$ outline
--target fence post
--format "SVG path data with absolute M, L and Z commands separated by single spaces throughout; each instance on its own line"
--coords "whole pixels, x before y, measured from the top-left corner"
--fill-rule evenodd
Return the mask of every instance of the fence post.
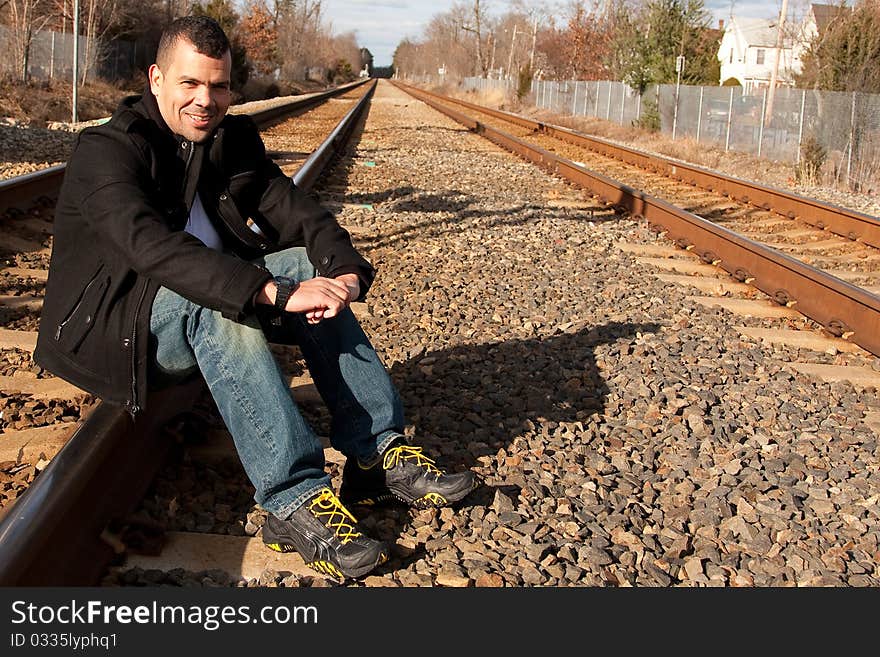
M 599 99 L 600 81 L 596 80 L 596 97 L 594 109 L 594 117 L 599 118 L 598 110 L 599 104 Z
M 698 113 L 697 121 L 696 140 L 698 144 L 700 139 L 701 125 L 702 116 L 703 114 L 702 109 L 703 103 L 704 87 L 700 86 L 700 91 Z
M 802 140 L 804 121 L 806 88 L 802 92 L 802 99 L 800 113 L 800 118 L 798 136 L 798 144 L 796 160 L 796 164 L 800 164 L 802 145 Z
M 578 81 L 574 81 L 574 89 L 572 105 L 572 116 L 577 116 L 576 108 L 577 102 Z
M 71 123 L 78 123 L 78 97 L 79 73 L 79 0 L 74 0 L 73 9 L 74 13 L 73 20 L 73 54 L 72 87 L 72 114 Z
M 847 163 L 847 185 L 852 189 L 852 162 L 854 146 L 855 132 L 856 97 L 857 91 L 852 93 L 851 118 L 850 134 L 849 143 L 849 151 Z
M 640 92 L 637 96 L 636 124 L 640 123 L 640 119 L 641 99 L 642 95 Z
M 763 91 L 762 102 L 761 118 L 760 123 L 758 140 L 757 157 L 761 158 L 763 135 L 764 123 L 766 108 L 767 91 L 766 87 Z
M 622 93 L 621 102 L 620 117 L 619 124 L 622 125 L 624 124 L 624 112 L 625 108 L 626 90 L 621 85 L 621 95 Z
M 730 88 L 729 104 L 728 108 L 726 129 L 725 152 L 729 150 L 730 135 L 730 131 L 732 119 L 733 99 L 734 92 L 734 88 L 732 85 Z
M 583 116 L 586 117 L 587 115 L 588 89 L 588 81 L 584 81 L 584 88 L 583 111 Z
M 656 109 L 658 117 L 658 120 L 660 124 L 659 129 L 662 134 L 662 114 L 660 110 L 660 84 L 655 85 L 655 97 Z
M 610 121 L 611 94 L 612 82 L 610 79 L 608 82 L 608 96 L 606 108 L 606 120 Z

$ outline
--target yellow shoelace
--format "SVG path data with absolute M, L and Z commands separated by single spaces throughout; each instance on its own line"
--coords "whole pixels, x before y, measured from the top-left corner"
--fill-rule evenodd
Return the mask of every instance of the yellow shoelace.
M 340 538 L 343 544 L 361 535 L 355 526 L 356 520 L 341 503 L 329 488 L 321 489 L 319 496 L 311 504 L 309 508 L 315 517 L 324 522 L 327 527 L 332 529 L 338 538 Z M 329 516 L 326 520 L 322 520 L 324 516 Z
M 393 468 L 399 461 L 415 459 L 417 466 L 426 468 L 430 472 L 434 473 L 439 476 L 444 473 L 434 465 L 434 461 L 428 457 L 422 454 L 422 448 L 408 445 L 400 445 L 386 451 L 383 460 L 383 468 L 386 470 Z

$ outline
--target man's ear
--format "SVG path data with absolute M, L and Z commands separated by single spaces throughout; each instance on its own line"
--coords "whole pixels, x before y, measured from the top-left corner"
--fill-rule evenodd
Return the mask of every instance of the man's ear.
M 157 64 L 152 64 L 148 70 L 148 74 L 151 90 L 154 95 L 158 96 L 161 87 L 164 80 L 164 76 Z

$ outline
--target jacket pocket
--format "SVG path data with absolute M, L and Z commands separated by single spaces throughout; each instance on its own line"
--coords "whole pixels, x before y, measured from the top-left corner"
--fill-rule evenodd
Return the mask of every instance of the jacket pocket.
M 266 181 L 259 175 L 257 171 L 244 171 L 230 177 L 228 181 L 227 190 L 232 197 L 243 214 L 249 215 L 255 212 L 259 206 L 262 197 L 266 187 Z
M 73 352 L 79 347 L 95 323 L 97 313 L 109 284 L 109 278 L 105 271 L 104 265 L 101 265 L 86 285 L 75 304 L 56 328 L 54 337 L 59 346 L 67 352 Z

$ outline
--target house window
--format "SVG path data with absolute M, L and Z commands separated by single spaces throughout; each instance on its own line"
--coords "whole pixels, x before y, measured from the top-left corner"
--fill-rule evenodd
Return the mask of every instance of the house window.
M 729 59 L 729 63 L 731 63 L 733 62 L 733 58 L 734 52 L 733 48 L 730 49 Z
M 756 64 L 761 65 L 763 65 L 765 60 L 765 50 L 763 49 L 757 49 L 756 58 Z

